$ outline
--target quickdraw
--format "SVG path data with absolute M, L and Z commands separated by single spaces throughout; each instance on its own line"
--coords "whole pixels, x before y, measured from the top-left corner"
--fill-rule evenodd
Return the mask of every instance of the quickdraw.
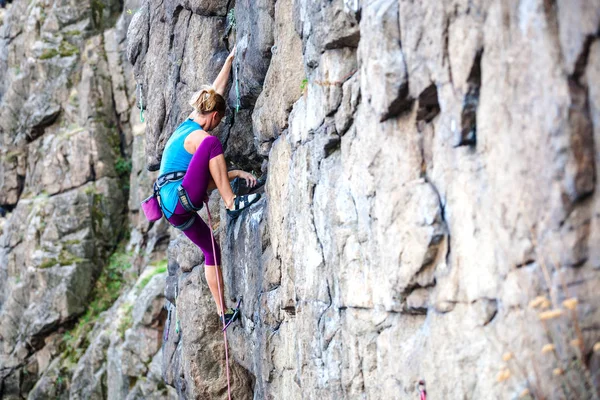
M 144 116 L 143 113 L 144 109 L 142 95 L 142 84 L 138 84 L 138 98 L 139 100 L 138 107 L 140 111 L 140 121 L 141 123 L 145 122 Z
M 178 308 L 176 303 L 175 305 L 175 317 L 176 321 L 175 326 L 175 330 L 176 334 L 179 334 L 180 332 L 180 321 L 178 317 Z M 175 300 L 177 304 L 178 291 L 178 288 L 177 287 L 175 295 Z
M 236 113 L 240 111 L 239 110 L 241 106 L 240 96 L 239 81 L 239 62 L 236 61 L 235 68 L 235 75 L 236 95 Z
M 172 303 L 171 303 L 167 301 L 168 306 L 167 307 L 168 312 L 166 324 L 164 339 L 165 342 L 168 341 L 170 325 L 171 321 L 171 315 Z

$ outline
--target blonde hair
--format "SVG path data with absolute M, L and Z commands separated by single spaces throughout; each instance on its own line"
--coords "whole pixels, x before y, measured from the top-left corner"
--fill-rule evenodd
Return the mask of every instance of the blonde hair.
M 201 89 L 192 96 L 189 103 L 198 113 L 204 114 L 217 111 L 221 116 L 225 114 L 226 108 L 226 102 L 222 95 L 216 92 L 212 86 L 204 85 Z

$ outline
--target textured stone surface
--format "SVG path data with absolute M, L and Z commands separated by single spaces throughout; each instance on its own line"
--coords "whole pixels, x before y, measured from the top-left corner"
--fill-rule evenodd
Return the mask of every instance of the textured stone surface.
M 2 231 L 0 238 L 0 398 L 59 399 L 144 398 L 177 398 L 162 382 L 155 358 L 159 360 L 163 324 L 164 274 L 157 274 L 148 284 L 135 281 L 147 265 L 163 259 L 168 231 L 164 223 L 149 226 L 135 220 L 142 188 L 152 177 L 137 170 L 130 189 L 130 171 L 133 137 L 137 135 L 143 159 L 144 126 L 134 119 L 135 87 L 131 67 L 125 63 L 125 34 L 131 15 L 125 12 L 117 22 L 121 9 L 118 3 L 85 2 L 74 5 L 58 2 L 28 2 L 15 1 L 3 13 L 0 40 L 2 87 L 0 91 L 0 148 L 0 198 Z M 122 281 L 110 282 L 105 290 L 124 293 L 110 309 L 98 316 L 101 300 L 97 300 L 98 279 L 117 243 L 128 229 L 132 229 L 128 259 L 134 267 L 123 273 Z M 125 383 L 119 396 L 108 376 Z M 139 365 L 148 366 L 130 376 L 131 370 L 122 366 Z M 120 353 L 117 369 L 108 354 Z M 114 332 L 125 331 L 135 339 L 126 340 Z M 127 203 L 136 203 L 127 219 Z M 136 1 L 127 1 L 125 7 L 138 8 Z M 132 384 L 144 375 L 143 383 Z
M 243 297 L 241 318 L 228 331 L 233 398 L 299 398 L 417 398 L 416 383 L 425 378 L 430 398 L 518 398 L 526 387 L 537 398 L 592 398 L 592 383 L 569 362 L 580 355 L 592 378 L 597 376 L 600 360 L 593 347 L 598 341 L 599 302 L 597 292 L 600 228 L 597 188 L 600 163 L 600 4 L 596 1 L 404 0 L 262 1 L 125 1 L 120 17 L 114 1 L 97 10 L 94 2 L 77 5 L 15 0 L 0 18 L 0 205 L 10 212 L 0 220 L 0 393 L 3 398 L 201 398 L 226 398 L 223 342 L 214 305 L 203 276 L 203 255 L 186 237 L 163 222 L 147 223 L 140 212 L 138 203 L 149 194 L 166 140 L 190 110 L 187 99 L 201 84 L 212 83 L 234 43 L 240 94 L 239 111 L 236 85 L 228 86 L 228 115 L 215 134 L 222 140 L 229 165 L 269 172 L 263 199 L 234 221 L 224 212 L 218 192 L 211 195 L 210 210 L 222 250 L 226 299 L 230 306 Z M 81 356 L 73 366 L 61 360 L 64 333 L 87 308 L 85 298 L 111 250 L 124 219 L 131 233 L 125 247 L 132 263 L 120 296 L 79 340 Z M 541 309 L 560 308 L 564 315 L 540 323 Z M 542 294 L 550 302 L 534 310 L 529 303 Z M 562 303 L 568 297 L 578 298 L 575 315 Z M 540 352 L 550 339 L 558 346 L 555 355 Z M 565 368 L 566 385 L 552 373 L 554 368 Z M 148 279 L 158 261 L 167 271 Z M 136 104 L 145 110 L 146 123 L 140 123 Z
M 288 125 L 287 118 L 293 104 L 300 95 L 305 75 L 302 60 L 302 43 L 300 38 L 290 26 L 294 23 L 293 15 L 292 2 L 286 1 L 275 3 L 275 14 L 274 31 L 275 43 L 271 49 L 272 59 L 265 77 L 264 87 L 257 100 L 252 117 L 254 134 L 260 143 L 269 142 L 277 138 Z M 267 155 L 264 150 L 262 155 Z

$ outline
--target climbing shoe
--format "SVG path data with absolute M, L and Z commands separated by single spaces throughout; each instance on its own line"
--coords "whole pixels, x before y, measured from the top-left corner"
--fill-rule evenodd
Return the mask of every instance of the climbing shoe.
M 250 194 L 242 196 L 235 196 L 234 201 L 233 209 L 228 209 L 227 212 L 232 218 L 237 218 L 243 210 L 247 208 L 254 203 L 259 200 L 261 196 L 258 192 L 254 194 Z
M 225 312 L 224 316 L 225 324 L 223 331 L 227 329 L 229 325 L 239 318 L 240 306 L 242 299 L 243 298 L 240 298 L 237 303 L 236 308 L 228 308 Z M 220 315 L 219 319 L 222 323 L 222 319 Z

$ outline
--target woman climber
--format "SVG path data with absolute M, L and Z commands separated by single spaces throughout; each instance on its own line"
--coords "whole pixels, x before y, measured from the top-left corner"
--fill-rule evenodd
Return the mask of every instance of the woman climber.
M 208 133 L 218 126 L 225 113 L 226 103 L 223 95 L 225 91 L 235 52 L 235 48 L 230 54 L 212 86 L 204 86 L 193 95 L 189 103 L 194 110 L 183 123 L 178 126 L 166 144 L 161 161 L 160 174 L 157 183 L 160 190 L 161 205 L 164 215 L 171 224 L 182 231 L 194 243 L 201 249 L 205 257 L 205 275 L 212 295 L 215 301 L 219 318 L 223 318 L 221 305 L 225 305 L 223 290 L 219 293 L 219 288 L 223 289 L 223 282 L 220 268 L 221 260 L 219 246 L 215 243 L 215 256 L 210 228 L 196 213 L 208 198 L 207 192 L 217 188 L 224 201 L 229 215 L 235 216 L 260 198 L 260 194 L 250 194 L 243 196 L 235 196 L 229 182 L 236 178 L 244 179 L 248 187 L 257 187 L 257 180 L 252 174 L 239 170 L 227 171 L 223 150 L 219 138 Z M 237 309 L 228 308 L 224 315 L 225 324 L 229 325 L 237 316 Z

